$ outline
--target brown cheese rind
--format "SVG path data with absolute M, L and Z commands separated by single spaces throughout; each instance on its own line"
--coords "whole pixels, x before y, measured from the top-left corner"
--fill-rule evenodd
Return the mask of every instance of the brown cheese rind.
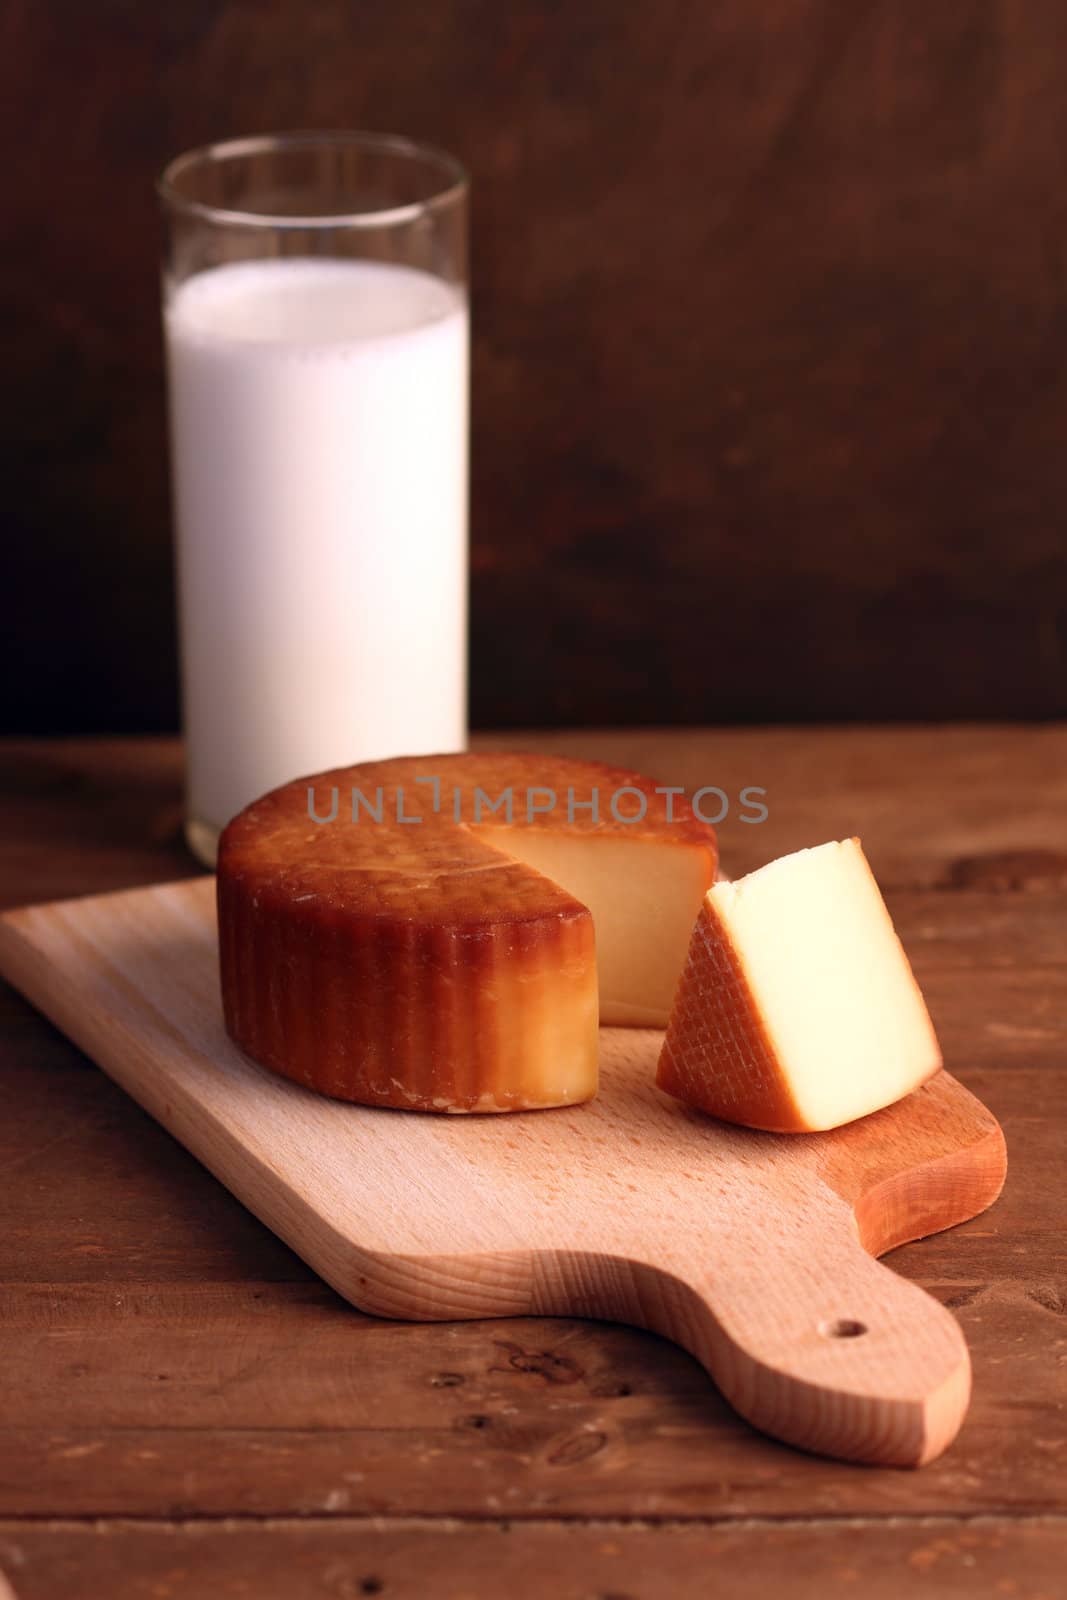
M 217 882 L 222 996 L 227 1031 L 256 1061 L 317 1091 L 366 1104 L 435 1111 L 502 1111 L 574 1103 L 595 1094 L 597 1083 L 597 975 L 593 921 L 589 910 L 554 882 L 501 853 L 501 817 L 486 814 L 484 830 L 454 819 L 454 792 L 460 790 L 460 816 L 472 819 L 475 787 L 493 799 L 508 787 L 515 793 L 516 825 L 589 836 L 655 839 L 707 852 L 709 884 L 715 867 L 714 833 L 673 796 L 671 822 L 653 780 L 597 764 L 518 754 L 475 754 L 406 759 L 346 768 L 295 781 L 260 799 L 231 821 L 220 841 Z M 640 791 L 648 811 L 642 823 L 619 823 L 607 803 L 623 787 Z M 525 819 L 525 793 L 533 788 L 557 793 L 557 809 Z M 350 819 L 353 788 L 375 805 L 380 788 L 382 821 Z M 599 819 L 576 807 L 567 820 L 566 790 L 585 800 L 595 786 L 601 798 Z M 334 788 L 339 801 L 336 819 L 318 824 L 309 814 L 309 785 L 318 815 L 329 816 Z M 433 811 L 433 788 L 415 782 L 430 775 L 440 780 L 440 811 Z M 398 801 L 402 815 L 422 815 L 418 824 L 397 821 Z
M 804 1131 L 805 1122 L 777 1067 L 775 1054 L 738 958 L 712 904 L 706 901 L 698 918 L 657 1065 L 656 1085 L 677 1099 L 727 1121 L 772 1131 Z

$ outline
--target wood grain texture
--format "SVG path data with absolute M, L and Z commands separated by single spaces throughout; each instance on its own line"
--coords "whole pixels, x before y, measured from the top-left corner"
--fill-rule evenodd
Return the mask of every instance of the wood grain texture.
M 768 782 L 772 816 L 762 828 L 723 827 L 723 852 L 732 871 L 853 825 L 865 837 L 952 1068 L 998 1117 L 1012 1153 L 1012 1178 L 992 1212 L 892 1253 L 892 1267 L 952 1309 L 971 1349 L 976 1386 L 956 1444 L 919 1473 L 855 1466 L 785 1448 L 738 1420 L 692 1357 L 657 1336 L 611 1322 L 533 1318 L 435 1324 L 390 1322 L 354 1312 L 12 988 L 0 987 L 0 1515 L 25 1520 L 5 1526 L 0 1565 L 36 1600 L 86 1600 L 87 1591 L 145 1596 L 165 1586 L 191 1600 L 211 1592 L 341 1595 L 373 1577 L 401 1596 L 453 1575 L 472 1597 L 542 1600 L 544 1564 L 586 1596 L 706 1593 L 709 1574 L 791 1600 L 838 1593 L 983 1593 L 1059 1599 L 1067 1491 L 1067 1239 L 1063 1227 L 1063 1130 L 1067 1122 L 1067 898 L 1054 870 L 1006 877 L 999 863 L 1034 848 L 1067 858 L 1067 728 L 728 729 L 521 736 L 521 743 L 632 764 L 674 782 Z M 164 880 L 197 870 L 179 848 L 181 756 L 175 740 L 0 742 L 0 897 L 7 906 Z M 959 1543 L 986 1525 L 989 1544 Z
M 1058 70 L 1067 24 L 1058 0 L 956 0 L 919 9 L 825 0 L 546 4 L 539 0 L 357 0 L 206 0 L 8 1 L 3 27 L 9 75 L 0 114 L 14 162 L 6 199 L 9 231 L 23 243 L 0 266 L 11 331 L 3 425 L 7 533 L 0 654 L 0 723 L 25 730 L 172 726 L 177 716 L 152 177 L 167 156 L 203 140 L 297 125 L 388 127 L 450 145 L 471 167 L 474 197 L 473 711 L 479 724 L 1051 715 L 1065 711 L 1067 587 L 1059 515 L 1067 489 L 1061 439 L 1067 384 L 1063 300 L 1067 221 L 1060 170 L 1067 118 Z M 43 96 L 64 115 L 39 116 Z
M 1062 1322 L 1047 1266 L 1044 1284 L 1006 1275 L 992 1279 L 964 1255 L 923 1280 L 960 1321 L 974 1353 L 977 1382 L 969 1416 L 952 1449 L 918 1473 L 855 1466 L 790 1450 L 745 1426 L 708 1381 L 703 1369 L 675 1345 L 628 1327 L 567 1319 L 518 1319 L 446 1324 L 399 1324 L 359 1315 L 322 1285 L 119 1282 L 82 1285 L 19 1284 L 4 1292 L 0 1336 L 9 1390 L 0 1442 L 0 1514 L 66 1516 L 387 1515 L 707 1519 L 1058 1513 L 1067 1499 L 1063 1406 Z
M 910 1525 L 848 1519 L 818 1526 L 757 1522 L 738 1526 L 528 1525 L 361 1521 L 340 1517 L 327 1521 L 294 1520 L 259 1523 L 147 1524 L 104 1521 L 92 1526 L 0 1522 L 0 1552 L 19 1582 L 19 1600 L 79 1600 L 88 1593 L 118 1600 L 220 1600 L 294 1600 L 356 1600 L 377 1594 L 392 1600 L 470 1600 L 471 1596 L 552 1595 L 560 1600 L 706 1600 L 711 1582 L 738 1600 L 764 1600 L 768 1594 L 843 1599 L 861 1593 L 873 1600 L 994 1600 L 1057 1600 L 1067 1542 L 1064 1520 L 929 1519 Z
M 350 1302 L 377 1315 L 431 1320 L 530 1314 L 603 1316 L 636 1323 L 672 1337 L 698 1357 L 736 1409 L 759 1428 L 793 1444 L 848 1459 L 914 1466 L 938 1456 L 955 1435 L 970 1399 L 970 1363 L 958 1326 L 935 1304 L 867 1255 L 968 1219 L 993 1202 L 1004 1181 L 1004 1144 L 996 1121 L 949 1074 L 941 1074 L 899 1105 L 835 1133 L 802 1139 L 756 1135 L 692 1113 L 656 1093 L 653 1070 L 662 1035 L 651 1030 L 603 1030 L 600 1096 L 587 1107 L 506 1119 L 443 1119 L 341 1106 L 263 1073 L 229 1044 L 220 1014 L 213 878 L 37 907 L 0 918 L 0 968 Z
M 793 850 L 835 837 L 859 834 L 883 891 L 966 890 L 967 899 L 942 901 L 945 910 L 982 904 L 982 917 L 969 919 L 970 939 L 983 962 L 1020 960 L 1020 940 L 1030 941 L 1030 958 L 1062 947 L 1064 889 L 1067 876 L 1067 725 L 1034 726 L 735 728 L 494 732 L 474 737 L 473 748 L 525 749 L 630 766 L 690 792 L 715 784 L 731 798 L 731 811 L 718 826 L 724 870 L 734 878 Z M 0 903 L 7 906 L 178 878 L 200 871 L 181 845 L 182 750 L 177 739 L 61 739 L 0 742 Z M 738 798 L 746 785 L 763 788 L 769 815 L 765 824 L 744 824 Z M 1005 877 L 1004 865 L 1038 853 L 1027 870 Z M 1003 937 L 984 936 L 985 916 L 994 914 Z M 956 911 L 957 936 L 966 942 L 969 913 Z

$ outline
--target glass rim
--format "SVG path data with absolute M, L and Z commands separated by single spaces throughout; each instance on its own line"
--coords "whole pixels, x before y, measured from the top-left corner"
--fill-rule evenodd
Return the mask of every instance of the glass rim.
M 460 161 L 442 148 L 399 135 L 355 130 L 297 130 L 286 132 L 235 138 L 193 147 L 172 158 L 158 174 L 155 187 L 159 199 L 167 208 L 217 224 L 258 228 L 320 229 L 346 227 L 374 229 L 406 223 L 455 203 L 469 189 L 469 175 Z M 223 207 L 186 197 L 174 185 L 181 175 L 194 167 L 253 155 L 319 145 L 359 147 L 410 159 L 419 158 L 439 167 L 444 185 L 422 200 L 384 208 L 309 215 L 279 214 Z

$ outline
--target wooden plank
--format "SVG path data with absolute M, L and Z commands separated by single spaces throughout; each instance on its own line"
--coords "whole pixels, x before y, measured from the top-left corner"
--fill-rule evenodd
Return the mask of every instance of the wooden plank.
M 1017 967 L 1032 971 L 1067 964 L 1067 894 L 1055 885 L 1047 890 L 1016 892 L 969 890 L 889 890 L 885 899 L 919 980 L 926 986 L 934 969 L 951 967 L 983 975 L 990 968 Z
M 751 1434 L 731 1417 L 695 1363 L 662 1340 L 614 1325 L 526 1320 L 422 1327 L 383 1323 L 347 1310 L 196 1164 L 19 998 L 0 985 L 0 1172 L 0 1277 L 15 1327 L 35 1330 L 3 1368 L 26 1387 L 21 1424 L 0 1435 L 0 1512 L 161 1515 L 451 1511 L 491 1517 L 503 1482 L 508 1515 L 805 1516 L 813 1514 L 1061 1510 L 1066 1501 L 1063 1384 L 1067 1263 L 1062 1222 L 1062 1128 L 1067 1112 L 1063 1019 L 1064 901 L 1053 870 L 1019 888 L 965 887 L 954 862 L 986 862 L 994 878 L 1005 849 L 1063 849 L 1062 748 L 1038 729 L 1003 743 L 1000 730 L 892 730 L 879 738 L 849 730 L 771 733 L 757 742 L 786 787 L 762 838 L 798 836 L 829 804 L 862 816 L 868 842 L 898 874 L 889 901 L 932 1005 L 950 1061 L 1004 1124 L 1012 1157 L 1007 1190 L 992 1216 L 894 1253 L 893 1265 L 955 1308 L 973 1353 L 976 1385 L 970 1416 L 953 1450 L 919 1474 L 855 1470 L 799 1456 Z M 9 903 L 174 876 L 181 850 L 152 840 L 152 817 L 177 834 L 179 761 L 173 741 L 74 742 L 28 746 L 8 766 L 0 744 L 0 894 Z M 706 753 L 730 747 L 740 776 L 753 734 L 555 735 L 555 747 L 649 767 L 666 781 L 708 782 Z M 961 761 L 965 781 L 940 816 L 935 793 L 887 806 L 869 807 L 880 783 L 897 795 L 915 760 L 934 791 Z M 742 861 L 746 835 L 726 825 L 723 848 Z M 1029 1580 L 1024 1539 L 1015 1576 L 1022 1596 Z M 583 1463 L 586 1434 L 605 1438 Z M 946 881 L 944 893 L 907 885 Z
M 957 1324 L 935 1303 L 867 1255 L 973 1217 L 993 1203 L 1004 1180 L 1001 1130 L 979 1102 L 944 1071 L 897 1104 L 843 1128 L 801 1140 L 763 1134 L 690 1114 L 654 1088 L 655 1061 L 662 1035 L 654 1030 L 602 1029 L 600 1094 L 589 1104 L 534 1118 L 427 1118 L 329 1102 L 254 1066 L 232 1046 L 221 1023 L 213 888 L 210 882 L 164 886 L 37 907 L 0 918 L 0 966 L 314 1268 L 360 1308 L 410 1319 L 582 1313 L 633 1322 L 675 1339 L 699 1358 L 743 1416 L 776 1438 L 847 1459 L 916 1466 L 939 1455 L 958 1431 L 970 1394 L 969 1358 Z M 831 1331 L 843 1320 L 859 1337 L 835 1340 Z
M 1038 895 L 1062 891 L 1067 873 L 1067 726 L 956 725 L 940 727 L 748 728 L 482 733 L 473 740 L 476 748 L 535 749 L 608 761 L 642 770 L 692 793 L 706 785 L 722 788 L 732 804 L 721 830 L 724 867 L 735 876 L 791 849 L 854 833 L 859 833 L 885 890 L 943 885 L 963 889 L 1020 881 Z M 173 738 L 0 742 L 0 904 L 10 905 L 175 878 L 199 870 L 180 846 L 181 754 Z M 742 824 L 738 798 L 747 785 L 766 789 L 767 822 Z M 703 802 L 711 816 L 722 803 L 710 795 Z M 1013 880 L 1009 862 L 1025 858 Z
M 0 1021 L 0 1067 L 5 1087 L 5 1116 L 0 1121 L 0 1164 L 25 1178 L 6 1185 L 0 1197 L 0 1281 L 41 1280 L 212 1279 L 307 1280 L 308 1271 L 198 1168 L 184 1152 L 26 1003 L 7 992 L 5 1019 Z M 924 974 L 924 984 L 949 1063 L 1006 1127 L 1013 1169 L 999 1214 L 1010 1216 L 1017 1249 L 1053 1248 L 1061 1155 L 1055 1121 L 1067 1113 L 1067 1088 L 1061 1071 L 1067 1034 L 1060 977 L 1038 969 L 984 970 L 978 993 L 966 969 L 937 969 Z M 923 1247 L 931 1262 L 951 1255 L 965 1231 Z
M 0 1121 L 0 1281 L 117 1282 L 161 1279 L 175 1281 L 308 1281 L 314 1275 L 298 1258 L 206 1173 L 184 1149 L 29 1007 L 20 1000 L 18 1026 L 0 1025 L 0 1064 L 5 1112 Z
M 550 1594 L 557 1600 L 703 1600 L 725 1582 L 732 1600 L 802 1600 L 862 1595 L 874 1600 L 971 1600 L 977 1595 L 1018 1600 L 1057 1600 L 1067 1550 L 1067 1529 L 1062 1519 L 928 1519 L 894 1524 L 869 1521 L 648 1526 L 608 1522 L 582 1526 L 363 1521 L 340 1517 L 334 1520 L 141 1524 L 106 1520 L 86 1527 L 68 1523 L 0 1522 L 0 1552 L 21 1600 L 78 1600 L 90 1594 L 119 1600 L 294 1600 L 353 1600 L 378 1594 L 389 1600 L 493 1600 L 504 1594 L 531 1600 Z
M 723 790 L 732 806 L 720 829 L 723 870 L 736 877 L 788 851 L 852 834 L 860 835 L 883 889 L 982 884 L 977 869 L 969 880 L 962 864 L 1002 862 L 1005 856 L 1042 852 L 1043 868 L 1024 881 L 1059 892 L 1067 881 L 1067 725 L 1040 726 L 974 725 L 819 728 L 743 728 L 550 732 L 480 736 L 478 743 L 579 755 L 630 766 L 693 792 L 711 784 Z M 738 798 L 748 785 L 766 789 L 767 821 L 743 823 Z M 723 803 L 709 795 L 702 804 L 713 817 Z
M 32 1013 L 18 1043 L 0 1031 L 0 1063 L 6 1112 L 0 1122 L 0 1173 L 11 1176 L 0 1195 L 0 1282 L 308 1281 L 309 1270 L 202 1169 L 184 1150 L 41 1019 Z M 1067 1085 L 1055 1069 L 1062 1047 L 1053 1040 L 1024 1040 L 1010 1071 L 993 1064 L 966 1070 L 967 1085 L 992 1109 L 1006 1131 L 1010 1155 L 1009 1181 L 994 1219 L 927 1240 L 920 1254 L 935 1272 L 965 1249 L 968 1262 L 978 1253 L 981 1274 L 995 1273 L 1001 1257 L 987 1230 L 1010 1226 L 1015 1251 L 1024 1248 L 1032 1266 L 1060 1245 L 1059 1179 L 1062 1159 L 1056 1121 L 1067 1115 Z M 953 1034 L 942 1031 L 956 1066 Z
M 740 1431 L 696 1367 L 663 1342 L 620 1329 L 573 1323 L 507 1322 L 426 1328 L 367 1321 L 348 1311 L 153 1123 L 64 1043 L 43 1069 L 28 1058 L 5 1063 L 4 1158 L 26 1158 L 21 1181 L 3 1186 L 0 1264 L 8 1282 L 1 1363 L 26 1404 L 0 1507 L 94 1512 L 302 1508 L 345 1488 L 338 1463 L 372 1450 L 371 1488 L 353 1508 L 423 1510 L 434 1482 L 445 1492 L 444 1510 L 489 1514 L 493 1467 L 505 1471 L 509 1511 L 543 1507 L 625 1514 L 630 1507 L 683 1516 L 703 1493 L 735 1515 L 754 1505 L 774 1511 L 870 1505 L 872 1476 L 803 1460 Z M 1005 1126 L 1013 1163 L 1006 1192 L 990 1216 L 896 1253 L 892 1263 L 952 1304 L 971 1346 L 977 1383 L 970 1418 L 954 1450 L 915 1479 L 890 1472 L 876 1492 L 879 1506 L 1044 1507 L 1064 1500 L 1063 1307 L 1067 1300 L 1060 1131 L 1067 1108 L 1061 1042 L 1024 1037 L 1014 1065 L 977 1068 L 968 1077 Z M 586 1432 L 604 1436 L 603 1473 L 545 1467 L 547 1486 L 530 1476 L 530 1441 L 544 1459 Z M 1047 980 L 1008 971 L 984 975 L 981 1001 L 999 1016 L 1025 1013 Z M 981 1026 L 964 990 L 949 1035 L 970 1050 Z M 255 1474 L 239 1471 L 249 1426 L 264 1429 Z M 49 1026 L 21 1007 L 24 1045 Z M 135 1454 L 138 1447 L 157 1451 L 151 1475 Z M 314 1438 L 333 1424 L 353 1441 Z M 435 1385 L 440 1373 L 460 1373 L 463 1383 Z M 484 1416 L 490 1424 L 465 1430 L 462 1418 Z M 614 1384 L 631 1394 L 587 1393 Z M 242 1350 L 249 1375 L 233 1376 Z M 381 1407 L 365 1426 L 369 1396 Z
M 362 1318 L 320 1286 L 17 1286 L 0 1299 L 0 1352 L 6 1395 L 0 1442 L 0 1513 L 183 1515 L 418 1512 L 472 1516 L 777 1516 L 1058 1510 L 1067 1502 L 1064 1300 L 1022 1278 L 988 1283 L 959 1280 L 929 1285 L 956 1313 L 972 1348 L 976 1380 L 970 1415 L 953 1449 L 915 1475 L 803 1457 L 751 1432 L 732 1414 L 696 1363 L 669 1344 L 631 1329 L 564 1319 L 513 1319 L 433 1327 Z
M 801 1462 L 738 1430 L 702 1376 L 667 1345 L 623 1330 L 581 1324 L 509 1322 L 426 1328 L 363 1321 L 315 1285 L 220 1287 L 217 1302 L 193 1285 L 130 1287 L 120 1255 L 96 1290 L 25 1285 L 6 1299 L 4 1369 L 18 1378 L 19 1420 L 39 1442 L 8 1452 L 14 1482 L 4 1485 L 4 1509 L 24 1509 L 23 1494 L 61 1510 L 123 1509 L 172 1510 L 175 1504 L 221 1512 L 247 1495 L 267 1510 L 291 1509 L 345 1488 L 337 1481 L 338 1441 L 312 1444 L 311 1429 L 348 1427 L 374 1446 L 369 1509 L 380 1509 L 389 1483 L 395 1509 L 424 1509 L 433 1482 L 447 1487 L 444 1509 L 487 1512 L 487 1466 L 505 1472 L 509 1511 L 540 1506 L 619 1512 L 637 1504 L 668 1514 L 685 1514 L 712 1458 L 735 1513 L 754 1504 L 776 1510 L 870 1503 L 871 1478 L 844 1470 L 825 1487 L 824 1463 Z M 1060 1186 L 1063 1076 L 1021 1071 L 1007 1081 L 1018 1097 L 1001 1110 L 1024 1180 L 1009 1187 L 991 1216 L 898 1253 L 893 1262 L 932 1287 L 957 1312 L 971 1347 L 977 1381 L 971 1416 L 954 1450 L 916 1479 L 890 1473 L 878 1504 L 1038 1507 L 1063 1503 L 1067 1458 L 1062 1386 L 1067 1275 Z M 530 1477 L 530 1445 L 546 1459 L 583 1432 L 604 1437 L 603 1472 L 549 1473 L 548 1492 Z M 249 1427 L 267 1428 L 263 1473 L 236 1488 L 234 1475 Z M 165 1236 L 169 1214 L 145 1206 L 133 1218 L 139 1238 Z M 133 1431 L 155 1430 L 165 1418 L 182 1419 L 175 1435 L 135 1446 Z M 188 1189 L 218 1187 L 184 1157 Z M 143 1445 L 159 1457 L 149 1478 L 134 1451 Z M 100 1504 L 101 1486 L 111 1482 L 119 1502 Z M 85 1443 L 102 1459 L 79 1464 Z M 490 1419 L 466 1432 L 465 1417 Z M 1041 1100 L 1043 1085 L 1056 1089 L 1056 1100 Z
M 171 738 L 0 741 L 0 900 L 5 906 L 202 873 L 182 844 L 182 756 L 180 742 Z
M 979 1071 L 992 1070 L 1006 1074 L 1014 1071 L 1044 1067 L 1053 1075 L 1062 1063 L 1067 1034 L 1067 977 L 1062 966 L 1026 968 L 936 969 L 922 971 L 923 989 L 949 1065 L 959 1064 L 970 1083 Z

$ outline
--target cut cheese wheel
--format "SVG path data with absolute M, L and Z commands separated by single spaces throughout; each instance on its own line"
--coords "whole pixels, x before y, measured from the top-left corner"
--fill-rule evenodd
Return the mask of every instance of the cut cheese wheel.
M 714 829 L 650 779 L 599 764 L 522 754 L 472 754 L 395 760 L 336 770 L 290 783 L 246 807 L 223 831 L 217 862 L 222 1003 L 229 1034 L 255 1060 L 318 1091 L 361 1103 L 434 1111 L 505 1111 L 576 1103 L 597 1091 L 597 1022 L 664 1026 L 696 916 L 717 867 Z
M 886 1106 L 911 1092 L 941 1067 L 940 1051 L 927 1010 L 858 838 L 800 851 L 733 883 L 717 882 L 707 895 L 695 927 L 658 1064 L 657 1084 L 676 1098 L 723 1119 L 770 1131 L 808 1131 L 834 1128 Z

